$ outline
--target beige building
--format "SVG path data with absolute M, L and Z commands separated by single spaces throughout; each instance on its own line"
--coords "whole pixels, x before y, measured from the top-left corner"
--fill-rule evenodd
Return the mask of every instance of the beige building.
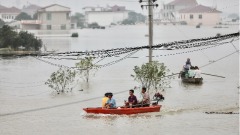
M 161 20 L 170 21 L 174 21 L 174 22 L 178 20 L 179 16 L 179 14 L 178 14 L 180 10 L 188 8 L 194 7 L 198 4 L 196 0 L 175 0 L 171 2 L 166 4 L 163 4 L 163 9 L 161 9 L 160 14 L 160 16 Z
M 55 4 L 39 9 L 37 13 L 38 13 L 38 24 L 40 21 L 39 28 L 41 30 L 70 30 L 71 26 L 71 24 L 70 15 L 71 11 L 69 7 L 62 6 L 57 4 Z
M 180 21 L 184 21 L 189 25 L 199 25 L 199 24 L 203 25 L 207 25 L 211 26 L 215 25 L 220 22 L 221 17 L 220 19 L 221 12 L 215 9 L 201 5 L 197 5 L 197 6 L 190 8 L 184 9 L 179 11 L 180 18 L 179 19 Z

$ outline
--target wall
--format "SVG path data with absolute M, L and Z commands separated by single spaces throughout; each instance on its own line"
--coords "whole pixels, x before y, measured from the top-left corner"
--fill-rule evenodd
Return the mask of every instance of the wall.
M 97 22 L 99 25 L 104 26 L 110 25 L 112 23 L 117 23 L 123 21 L 123 20 L 128 18 L 128 11 L 122 11 L 118 12 L 86 12 L 86 21 L 89 25 L 90 24 L 94 22 Z
M 67 13 L 71 14 L 69 13 L 71 12 L 41 12 L 43 13 L 39 13 L 39 20 L 43 21 L 42 22 L 41 27 L 40 25 L 40 29 L 45 30 L 47 30 L 47 25 L 51 25 L 52 26 L 52 30 L 61 30 L 61 25 L 66 25 L 66 30 L 69 30 L 71 28 L 70 19 L 71 18 L 67 18 Z M 51 15 L 51 20 L 47 20 L 47 13 L 50 13 Z
M 180 21 L 186 21 L 188 25 L 199 25 L 197 24 L 202 23 L 202 25 L 214 26 L 215 25 L 220 22 L 220 14 L 218 13 L 181 13 L 180 16 Z M 190 19 L 190 14 L 194 15 L 193 16 L 193 19 Z M 199 19 L 199 15 L 202 15 L 202 19 Z M 185 19 L 184 17 L 185 14 Z M 182 15 L 182 19 L 181 17 Z

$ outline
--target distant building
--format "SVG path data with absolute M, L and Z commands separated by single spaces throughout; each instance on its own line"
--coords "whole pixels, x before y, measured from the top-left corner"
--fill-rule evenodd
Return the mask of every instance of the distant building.
M 71 27 L 70 16 L 71 11 L 69 7 L 62 6 L 57 4 L 55 4 L 39 9 L 37 13 L 38 13 L 38 20 L 40 23 L 40 29 L 43 30 L 70 30 Z
M 90 24 L 95 22 L 99 24 L 101 26 L 107 26 L 111 24 L 111 23 L 115 23 L 116 24 L 123 21 L 124 20 L 128 18 L 128 12 L 130 12 L 126 10 L 124 6 L 118 6 L 116 5 L 111 7 L 109 6 L 105 7 L 107 8 L 101 7 L 86 7 L 82 9 L 85 11 L 85 18 L 86 24 Z
M 180 10 L 188 8 L 194 7 L 198 4 L 196 0 L 175 0 L 167 4 L 163 4 L 163 9 L 161 11 L 161 19 L 164 20 L 173 21 L 177 21 L 177 20 L 179 16 L 179 14 L 178 14 Z
M 5 22 L 10 22 L 14 20 L 15 20 L 16 16 L 20 14 L 21 10 L 17 9 L 19 8 L 14 7 L 8 8 L 0 5 L 0 19 L 1 19 Z
M 25 6 L 22 8 L 22 12 L 24 12 L 31 16 L 32 18 L 36 12 L 37 14 L 37 12 L 41 7 L 36 5 L 30 4 L 32 5 Z
M 221 19 L 220 14 L 221 16 L 221 12 L 215 9 L 201 5 L 197 5 L 197 6 L 185 9 L 179 11 L 180 15 L 180 21 L 184 21 L 188 23 L 186 24 L 192 25 L 196 25 L 200 24 L 205 25 L 215 25 L 220 22 Z

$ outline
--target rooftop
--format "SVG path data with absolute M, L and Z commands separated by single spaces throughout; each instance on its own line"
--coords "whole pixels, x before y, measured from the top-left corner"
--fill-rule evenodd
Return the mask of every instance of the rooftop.
M 180 10 L 179 12 L 182 13 L 221 13 L 221 11 L 219 11 L 213 8 L 201 5 L 197 5 L 197 6 L 185 9 Z
M 198 5 L 197 1 L 195 0 L 175 0 L 171 2 L 166 5 L 183 5 L 187 6 L 192 5 L 193 6 Z
M 70 12 L 70 8 L 68 7 L 57 4 L 53 4 L 45 7 L 40 8 L 38 11 L 39 12 L 44 12 L 49 10 L 50 11 L 64 11 L 65 12 L 66 11 Z M 53 8 L 51 10 L 51 7 L 55 7 L 53 6 L 57 7 L 61 7 L 63 9 Z M 49 8 L 49 9 L 48 10 L 48 8 Z
M 20 13 L 21 11 L 21 10 L 15 7 L 10 7 L 12 8 L 0 8 L 0 13 Z

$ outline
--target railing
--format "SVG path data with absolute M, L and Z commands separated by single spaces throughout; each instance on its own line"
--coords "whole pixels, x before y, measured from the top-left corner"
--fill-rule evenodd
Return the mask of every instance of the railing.
M 37 20 L 21 20 L 21 24 L 41 24 L 42 22 L 43 21 Z

